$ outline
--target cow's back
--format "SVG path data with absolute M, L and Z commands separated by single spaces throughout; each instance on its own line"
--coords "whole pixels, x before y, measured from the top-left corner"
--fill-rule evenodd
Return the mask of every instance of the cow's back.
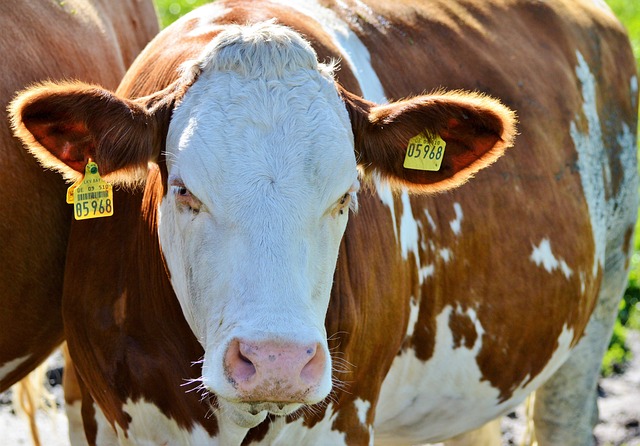
M 41 361 L 62 339 L 62 323 L 60 308 L 64 262 L 71 214 L 65 202 L 66 186 L 58 175 L 43 171 L 12 135 L 5 115 L 0 127 L 0 226 L 2 237 L 0 280 L 0 300 L 3 310 L 0 314 L 0 390 L 8 387 Z M 70 0 L 62 2 L 28 0 L 4 2 L 0 23 L 4 38 L 1 43 L 2 65 L 0 72 L 0 109 L 5 110 L 15 92 L 38 81 L 58 79 L 76 79 L 115 88 L 137 54 L 159 29 L 152 1 L 122 1 L 118 5 L 105 1 Z

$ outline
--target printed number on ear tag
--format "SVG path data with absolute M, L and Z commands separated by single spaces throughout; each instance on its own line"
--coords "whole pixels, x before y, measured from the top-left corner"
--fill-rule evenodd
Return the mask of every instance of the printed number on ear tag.
M 431 139 L 424 134 L 419 134 L 409 140 L 406 154 L 403 166 L 408 169 L 422 170 L 427 171 L 439 171 L 443 160 L 446 144 L 439 135 Z
M 98 166 L 94 161 L 89 161 L 86 166 L 84 178 L 78 181 L 69 187 L 67 191 L 67 202 L 74 205 L 74 216 L 76 220 L 80 220 L 103 217 L 107 217 L 113 215 L 113 196 L 112 185 L 103 180 L 100 176 L 98 170 Z

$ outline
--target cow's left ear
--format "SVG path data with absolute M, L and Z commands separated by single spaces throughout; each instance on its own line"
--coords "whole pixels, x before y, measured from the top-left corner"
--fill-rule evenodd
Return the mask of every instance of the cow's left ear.
M 349 113 L 353 129 L 357 162 L 367 178 L 376 175 L 396 187 L 406 187 L 415 192 L 429 193 L 447 190 L 462 185 L 478 171 L 492 164 L 512 145 L 516 132 L 516 120 L 515 113 L 495 99 L 480 94 L 458 91 L 419 96 L 385 105 L 377 105 L 347 91 L 339 86 L 339 90 Z M 404 164 L 410 140 L 421 134 L 431 138 L 440 137 L 446 144 L 439 170 L 433 171 L 405 168 Z
M 18 94 L 8 108 L 13 129 L 15 134 L 44 167 L 56 170 L 69 180 L 81 179 L 86 165 L 90 158 L 98 164 L 100 173 L 107 181 L 121 183 L 135 183 L 146 176 L 148 162 L 156 159 L 163 149 L 164 141 L 173 104 L 161 94 L 133 100 L 124 99 L 100 87 L 77 82 L 67 82 L 59 83 L 47 82 L 33 86 Z

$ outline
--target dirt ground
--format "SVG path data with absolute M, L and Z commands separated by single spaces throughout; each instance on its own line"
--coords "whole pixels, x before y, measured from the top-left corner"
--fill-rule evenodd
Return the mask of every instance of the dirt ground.
M 598 446 L 640 446 L 640 333 L 634 332 L 630 334 L 629 343 L 634 353 L 634 358 L 622 375 L 601 379 L 599 389 L 599 397 L 600 423 L 596 426 L 595 433 Z M 53 411 L 38 410 L 37 420 L 42 446 L 68 446 L 66 418 L 63 405 L 62 391 L 60 385 L 54 385 L 50 390 L 56 399 L 58 407 Z M 10 402 L 10 391 L 0 394 L 0 446 L 8 446 L 33 445 L 27 421 L 19 416 L 12 410 Z M 524 407 L 520 407 L 514 412 L 505 416 L 502 421 L 503 439 L 502 446 L 511 446 L 520 445 L 525 429 Z M 57 381 L 55 377 L 56 371 L 63 364 L 59 355 L 54 355 L 50 360 L 49 367 L 53 382 Z

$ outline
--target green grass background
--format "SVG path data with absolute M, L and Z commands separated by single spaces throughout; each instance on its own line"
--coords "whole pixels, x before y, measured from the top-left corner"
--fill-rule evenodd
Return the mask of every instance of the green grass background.
M 160 20 L 161 26 L 165 27 L 174 21 L 178 18 L 201 5 L 211 2 L 211 0 L 182 0 L 178 1 L 172 0 L 154 0 Z
M 627 345 L 628 329 L 640 330 L 640 231 L 637 227 L 635 242 L 635 253 L 632 260 L 632 270 L 630 275 L 628 288 L 625 293 L 625 297 L 621 303 L 619 315 L 608 351 L 603 362 L 602 370 L 605 375 L 622 371 L 631 354 Z M 640 0 L 606 0 L 612 9 L 628 30 L 638 65 L 640 67 Z M 162 26 L 166 26 L 181 16 L 195 8 L 211 0 L 155 0 Z

